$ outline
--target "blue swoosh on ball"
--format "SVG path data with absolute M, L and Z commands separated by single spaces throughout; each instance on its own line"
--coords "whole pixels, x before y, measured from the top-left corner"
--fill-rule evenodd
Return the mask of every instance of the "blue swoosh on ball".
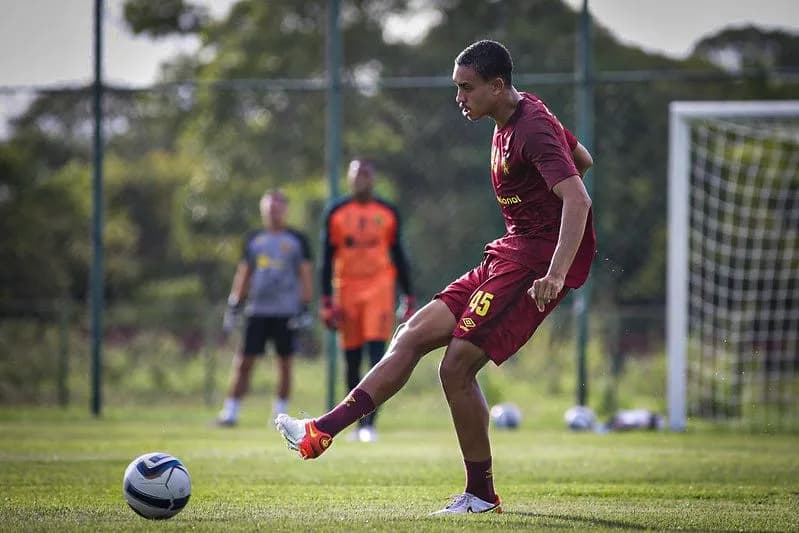
M 140 461 L 136 467 L 141 475 L 146 478 L 157 477 L 167 470 L 177 466 L 182 466 L 182 463 L 178 459 L 174 459 L 152 467 L 147 467 L 145 461 Z

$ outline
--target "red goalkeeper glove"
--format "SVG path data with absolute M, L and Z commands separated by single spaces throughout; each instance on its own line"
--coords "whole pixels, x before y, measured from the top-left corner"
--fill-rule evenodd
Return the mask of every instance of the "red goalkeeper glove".
M 416 311 L 416 301 L 414 295 L 403 295 L 400 299 L 400 303 L 397 309 L 396 316 L 400 323 L 403 323 L 409 320 Z
M 339 328 L 343 319 L 343 312 L 340 307 L 335 305 L 330 296 L 323 296 L 321 301 L 320 312 L 320 318 L 327 328 L 331 330 L 335 330 Z

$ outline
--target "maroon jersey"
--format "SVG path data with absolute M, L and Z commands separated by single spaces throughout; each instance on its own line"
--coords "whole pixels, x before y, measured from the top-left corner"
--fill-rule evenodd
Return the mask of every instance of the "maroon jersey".
M 486 253 L 524 265 L 543 275 L 549 267 L 559 236 L 562 201 L 550 190 L 561 181 L 578 174 L 571 152 L 577 142 L 573 135 L 566 130 L 540 99 L 532 94 L 522 92 L 522 98 L 513 114 L 503 127 L 494 129 L 491 154 L 491 175 L 493 187 L 505 221 L 506 234 L 486 245 Z M 592 220 L 592 214 L 589 209 L 583 238 L 565 280 L 565 287 L 577 288 L 586 281 L 595 252 L 595 235 Z

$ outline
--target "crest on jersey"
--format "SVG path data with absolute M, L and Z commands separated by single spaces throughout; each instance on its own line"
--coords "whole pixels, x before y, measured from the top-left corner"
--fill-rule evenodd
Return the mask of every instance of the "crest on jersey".
M 491 157 L 493 174 L 504 175 L 509 174 L 509 163 L 508 161 L 510 149 L 510 142 L 512 135 L 512 133 L 506 137 L 501 137 L 503 142 L 500 150 L 497 150 L 496 145 L 492 145 Z
M 269 267 L 272 261 L 271 261 L 269 256 L 265 254 L 258 254 L 256 261 L 256 265 L 259 270 L 265 269 Z

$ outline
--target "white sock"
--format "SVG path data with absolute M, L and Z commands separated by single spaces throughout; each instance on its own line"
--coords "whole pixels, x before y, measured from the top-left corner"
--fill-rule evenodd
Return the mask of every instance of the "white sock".
M 276 398 L 273 408 L 274 414 L 282 414 L 287 412 L 287 408 L 288 400 L 283 398 Z
M 229 420 L 236 420 L 238 417 L 240 405 L 240 400 L 235 398 L 225 398 L 223 408 L 221 414 L 222 417 Z

